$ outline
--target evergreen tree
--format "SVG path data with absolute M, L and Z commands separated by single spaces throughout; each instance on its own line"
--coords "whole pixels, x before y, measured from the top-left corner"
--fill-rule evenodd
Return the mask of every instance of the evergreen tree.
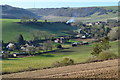
M 22 35 L 20 34 L 18 37 L 17 42 L 21 45 L 22 45 L 26 42 L 25 41 Z
M 33 17 L 33 22 L 37 22 L 37 18 Z

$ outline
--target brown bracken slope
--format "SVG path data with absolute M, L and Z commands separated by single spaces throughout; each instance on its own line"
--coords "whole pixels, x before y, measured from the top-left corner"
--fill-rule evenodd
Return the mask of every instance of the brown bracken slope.
M 74 65 L 61 67 L 48 69 L 39 70 L 33 71 L 23 72 L 10 74 L 2 75 L 3 78 L 118 78 L 118 59 L 113 59 L 115 60 L 108 60 L 100 62 L 95 62 L 91 63 L 81 64 Z

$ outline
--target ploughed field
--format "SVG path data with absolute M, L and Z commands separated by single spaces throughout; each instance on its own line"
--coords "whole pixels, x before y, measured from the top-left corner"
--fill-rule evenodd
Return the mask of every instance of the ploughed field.
M 4 78 L 118 78 L 118 59 L 113 59 L 115 60 L 108 60 L 100 62 L 95 62 L 91 63 L 81 64 L 74 65 L 61 67 L 55 68 L 47 69 L 32 71 L 18 73 L 8 74 L 1 76 Z

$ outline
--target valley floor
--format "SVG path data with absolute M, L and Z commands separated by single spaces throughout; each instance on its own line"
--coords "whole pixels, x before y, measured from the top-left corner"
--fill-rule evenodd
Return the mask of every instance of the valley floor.
M 32 71 L 17 73 L 2 75 L 3 78 L 118 78 L 118 59 L 113 59 L 115 60 L 108 60 L 100 62 L 95 62 L 91 63 L 81 64 L 74 65 L 61 67 L 48 69 L 40 70 Z

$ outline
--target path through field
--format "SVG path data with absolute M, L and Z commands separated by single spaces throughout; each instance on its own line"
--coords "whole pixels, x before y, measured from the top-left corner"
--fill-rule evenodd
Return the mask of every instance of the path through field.
M 97 62 L 82 64 L 67 66 L 55 68 L 41 70 L 31 71 L 18 73 L 8 74 L 1 76 L 4 78 L 117 78 L 118 76 L 118 59 L 113 59 L 115 60 L 109 60 L 101 62 Z

